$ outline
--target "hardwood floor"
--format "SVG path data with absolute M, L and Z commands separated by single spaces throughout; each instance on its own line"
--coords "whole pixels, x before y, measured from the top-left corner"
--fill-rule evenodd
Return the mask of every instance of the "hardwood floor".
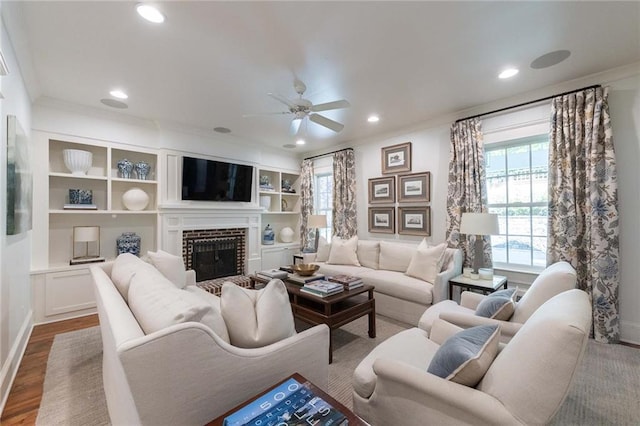
M 91 315 L 83 317 L 34 327 L 23 358 L 0 420 L 1 425 L 31 425 L 35 423 L 42 396 L 46 366 L 49 354 L 55 335 L 99 325 L 98 315 Z

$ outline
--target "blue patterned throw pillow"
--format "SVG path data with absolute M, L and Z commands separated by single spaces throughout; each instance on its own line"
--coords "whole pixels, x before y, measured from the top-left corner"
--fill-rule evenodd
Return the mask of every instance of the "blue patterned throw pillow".
M 497 355 L 500 332 L 499 325 L 487 325 L 473 327 L 459 332 L 448 338 L 436 352 L 428 367 L 428 372 L 448 380 L 464 385 L 473 387 L 477 385 L 484 375 Z

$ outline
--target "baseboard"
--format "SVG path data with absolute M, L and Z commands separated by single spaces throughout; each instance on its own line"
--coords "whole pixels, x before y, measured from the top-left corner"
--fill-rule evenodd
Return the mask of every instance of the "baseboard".
M 640 324 L 626 321 L 620 321 L 620 327 L 621 341 L 633 344 L 640 345 Z
M 17 337 L 0 372 L 0 416 L 2 415 L 12 386 L 26 349 L 30 337 L 33 329 L 32 318 L 33 320 L 33 311 L 29 310 L 28 314 L 25 319 L 21 327 Z
M 84 317 L 86 316 L 97 315 L 97 309 L 93 308 L 92 307 L 93 311 L 77 314 L 69 314 L 68 316 L 58 317 L 37 322 L 33 324 L 35 326 L 49 324 Z

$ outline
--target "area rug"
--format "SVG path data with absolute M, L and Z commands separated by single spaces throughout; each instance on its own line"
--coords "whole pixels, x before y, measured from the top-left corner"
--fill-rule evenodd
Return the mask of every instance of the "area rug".
M 586 353 L 568 397 L 553 421 L 553 425 L 637 425 L 640 417 L 640 350 L 620 345 L 607 345 L 589 341 Z M 49 358 L 45 379 L 43 396 L 36 424 L 40 426 L 59 425 L 109 425 L 109 420 L 102 385 L 101 362 L 101 342 L 98 326 L 88 329 L 62 334 L 55 337 Z M 363 357 L 380 342 L 406 328 L 404 324 L 379 316 L 377 320 L 377 338 L 371 339 L 367 336 L 368 318 L 363 317 L 335 331 L 333 338 L 334 351 L 333 362 L 329 368 L 329 393 L 348 407 L 351 407 L 351 380 L 354 369 Z

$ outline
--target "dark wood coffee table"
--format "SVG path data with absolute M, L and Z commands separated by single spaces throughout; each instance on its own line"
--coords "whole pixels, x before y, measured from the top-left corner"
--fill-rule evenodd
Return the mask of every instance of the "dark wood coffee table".
M 224 418 L 230 415 L 241 408 L 256 400 L 289 379 L 292 378 L 310 388 L 312 392 L 323 399 L 347 417 L 348 423 L 349 426 L 366 426 L 367 424 L 354 413 L 321 389 L 316 386 L 301 375 L 295 372 L 294 374 L 279 382 L 270 388 L 265 390 L 254 397 L 237 406 L 208 423 L 206 426 L 222 426 L 224 422 Z
M 332 363 L 332 331 L 365 315 L 369 316 L 368 334 L 370 338 L 376 338 L 375 307 L 375 300 L 373 294 L 374 286 L 367 285 L 323 298 L 306 293 L 301 291 L 302 285 L 293 283 L 284 278 L 284 280 L 289 296 L 294 317 L 312 325 L 325 324 L 330 328 L 329 362 Z M 256 275 L 250 275 L 251 283 L 266 283 L 270 280 Z

